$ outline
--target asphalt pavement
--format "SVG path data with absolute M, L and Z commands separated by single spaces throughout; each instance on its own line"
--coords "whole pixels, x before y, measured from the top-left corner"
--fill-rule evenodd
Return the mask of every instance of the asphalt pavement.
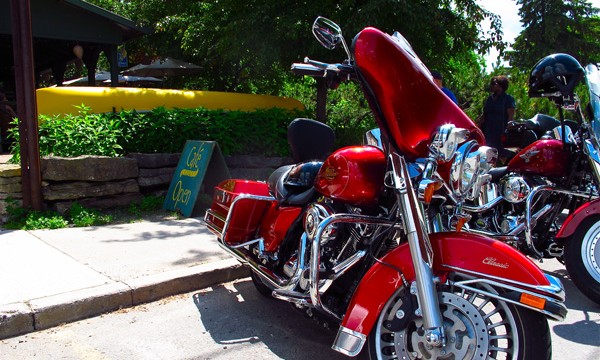
M 0 230 L 0 340 L 99 315 L 119 309 L 150 302 L 170 296 L 199 290 L 248 276 L 248 271 L 218 246 L 215 236 L 207 230 L 202 220 L 198 218 L 153 222 L 148 221 L 126 224 L 93 227 L 24 231 Z M 546 271 L 560 277 L 566 288 L 569 313 L 565 322 L 550 322 L 556 345 L 554 351 L 558 358 L 572 358 L 572 354 L 579 353 L 578 359 L 598 359 L 600 348 L 600 306 L 585 298 L 572 284 L 563 266 L 553 259 L 539 265 Z
M 145 221 L 127 224 L 50 230 L 0 230 L 0 339 L 27 333 L 86 318 L 119 309 L 157 300 L 169 296 L 204 288 L 246 276 L 249 272 L 218 246 L 215 236 L 210 233 L 199 218 L 154 222 Z

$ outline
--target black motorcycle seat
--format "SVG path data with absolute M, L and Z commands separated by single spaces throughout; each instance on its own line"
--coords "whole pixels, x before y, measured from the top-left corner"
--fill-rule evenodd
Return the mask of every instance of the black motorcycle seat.
M 533 130 L 537 133 L 544 133 L 553 130 L 555 127 L 560 126 L 560 121 L 557 119 L 551 116 L 543 114 L 537 114 L 530 119 L 529 119 L 524 122 L 527 129 Z
M 296 165 L 286 165 L 275 170 L 270 176 L 267 182 L 271 195 L 277 200 L 280 205 L 291 206 L 303 206 L 312 201 L 317 193 L 314 186 L 295 186 L 291 185 L 286 181 L 290 172 Z M 314 169 L 313 171 L 318 171 L 318 169 Z
M 507 167 L 505 166 L 501 167 L 499 167 L 491 169 L 488 173 L 489 174 L 492 176 L 491 182 L 497 183 L 502 177 L 508 173 Z

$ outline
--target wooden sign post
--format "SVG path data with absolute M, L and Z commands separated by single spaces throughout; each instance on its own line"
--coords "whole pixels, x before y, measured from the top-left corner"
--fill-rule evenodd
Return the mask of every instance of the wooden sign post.
M 182 153 L 163 205 L 166 210 L 180 211 L 184 217 L 198 216 L 201 209 L 196 206 L 196 200 L 204 184 L 204 190 L 207 194 L 212 195 L 213 189 L 220 181 L 230 178 L 230 174 L 223 156 L 217 143 L 213 141 L 207 141 L 187 140 Z

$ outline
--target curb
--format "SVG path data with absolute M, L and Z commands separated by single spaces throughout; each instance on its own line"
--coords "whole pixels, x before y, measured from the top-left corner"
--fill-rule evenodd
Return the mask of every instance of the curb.
M 121 282 L 98 286 L 32 300 L 26 303 L 16 303 L 4 305 L 0 308 L 0 339 L 12 337 L 99 315 L 108 312 L 158 300 L 170 296 L 198 290 L 218 284 L 243 278 L 248 276 L 248 270 L 235 259 L 226 259 L 183 269 Z

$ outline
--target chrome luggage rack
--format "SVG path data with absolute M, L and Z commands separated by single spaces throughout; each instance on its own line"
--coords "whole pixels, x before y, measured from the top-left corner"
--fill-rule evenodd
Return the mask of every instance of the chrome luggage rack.
M 273 202 L 277 200 L 271 196 L 264 196 L 249 194 L 239 194 L 232 200 L 233 195 L 221 189 L 215 189 L 215 200 L 226 212 L 226 216 L 215 211 L 212 208 L 207 210 L 204 217 L 204 221 L 208 229 L 220 239 L 224 240 L 224 234 L 226 234 L 230 224 L 232 216 L 235 212 L 236 206 L 240 206 L 243 201 L 250 200 L 257 202 L 260 201 Z M 246 217 L 250 218 L 253 214 L 249 213 Z M 226 205 L 230 200 L 231 202 L 230 206 L 226 206 Z M 218 223 L 224 223 L 221 228 Z

